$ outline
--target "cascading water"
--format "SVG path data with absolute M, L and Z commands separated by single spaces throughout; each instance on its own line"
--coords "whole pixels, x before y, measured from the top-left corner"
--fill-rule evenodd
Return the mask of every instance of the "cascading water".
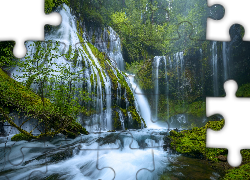
M 118 111 L 119 115 L 119 118 L 121 122 L 122 130 L 125 130 L 124 120 L 123 113 L 120 111 Z
M 53 178 L 68 180 L 82 180 L 105 179 L 113 179 L 113 178 L 121 180 L 146 179 L 158 179 L 159 175 L 167 168 L 172 159 L 178 157 L 178 155 L 172 155 L 163 150 L 163 135 L 160 135 L 160 131 L 145 129 L 139 132 L 135 131 L 96 134 L 92 133 L 86 136 L 80 136 L 75 139 L 65 141 L 63 137 L 56 137 L 51 141 L 46 142 L 46 148 L 43 149 L 43 142 L 29 142 L 25 143 L 24 141 L 18 142 L 13 146 L 13 142 L 9 141 L 6 143 L 6 147 L 11 147 L 11 153 L 6 148 L 7 153 L 10 153 L 9 161 L 0 165 L 2 174 L 7 173 L 9 179 L 18 180 L 26 179 L 28 176 L 32 179 Z M 14 171 L 10 171 L 14 166 L 8 162 L 17 163 L 22 162 L 23 166 L 16 166 Z M 34 148 L 24 148 L 23 151 L 25 158 L 23 160 L 23 154 L 19 152 L 23 146 L 32 147 Z M 151 170 L 150 172 L 142 169 L 144 168 Z M 2 149 L 3 142 L 0 146 Z M 40 172 L 47 172 L 45 173 L 38 173 Z M 115 141 L 111 140 L 115 138 Z
M 147 129 L 133 132 L 117 133 L 112 134 L 105 132 L 101 134 L 92 133 L 86 136 L 78 137 L 71 142 L 67 141 L 60 135 L 56 136 L 54 141 L 46 142 L 47 146 L 43 151 L 43 144 L 36 142 L 29 142 L 29 147 L 40 147 L 35 154 L 29 151 L 24 151 L 25 157 L 29 159 L 36 159 L 36 157 L 50 161 L 49 165 L 44 165 L 43 161 L 27 161 L 21 169 L 16 168 L 15 173 L 8 173 L 8 177 L 12 179 L 23 179 L 30 175 L 37 178 L 37 174 L 32 172 L 37 170 L 44 171 L 47 167 L 51 171 L 45 175 L 48 176 L 55 174 L 60 174 L 57 178 L 66 179 L 111 179 L 114 175 L 112 169 L 106 169 L 101 172 L 98 168 L 113 166 L 116 173 L 116 178 L 123 180 L 139 178 L 140 179 L 156 179 L 166 166 L 161 160 L 166 159 L 166 151 L 162 150 L 163 142 L 163 135 L 159 135 L 156 131 Z M 78 44 L 79 40 L 75 24 L 74 19 L 71 15 L 68 7 L 64 5 L 64 8 L 60 11 L 63 21 L 60 27 L 50 34 L 46 36 L 46 40 L 60 41 L 66 44 L 66 48 L 60 46 L 60 53 L 67 53 L 70 49 L 74 52 L 77 48 L 78 54 L 76 66 L 73 65 L 74 61 L 71 61 L 72 57 L 62 58 L 57 58 L 54 62 L 61 66 L 68 67 L 71 71 L 76 72 L 82 70 L 82 62 L 85 68 L 83 75 L 87 82 L 74 84 L 79 87 L 87 85 L 86 89 L 91 93 L 91 99 L 93 99 L 93 104 L 89 104 L 95 107 L 96 113 L 92 115 L 89 122 L 85 122 L 89 131 L 109 128 L 113 124 L 109 124 L 111 121 L 111 103 L 113 103 L 111 97 L 111 81 L 108 75 L 102 68 L 98 60 L 93 53 L 83 34 L 84 43 Z M 140 109 L 141 114 L 146 121 L 148 128 L 154 128 L 158 129 L 160 128 L 151 122 L 151 112 L 147 101 L 145 97 L 141 95 L 135 94 L 137 101 L 135 101 L 135 107 Z M 13 146 L 11 140 L 4 144 L 8 147 L 11 146 L 11 152 L 16 154 L 14 157 L 11 153 L 10 162 L 19 161 L 23 156 L 19 156 L 20 153 L 15 153 L 23 146 L 23 141 L 18 143 Z M 121 97 L 125 98 L 126 110 L 128 110 L 131 104 L 128 99 L 126 88 L 122 93 L 122 87 L 118 82 L 116 95 L 117 95 L 116 103 L 121 105 Z M 132 85 L 128 87 L 135 90 L 139 93 L 142 93 L 131 78 L 124 76 L 125 81 L 129 84 L 129 78 Z M 61 160 L 55 162 L 53 157 L 58 155 L 62 153 L 69 158 Z M 125 129 L 123 112 L 118 110 L 122 128 Z M 117 138 L 116 142 L 107 142 L 102 140 L 107 136 L 106 140 L 110 140 L 110 134 Z M 111 66 L 114 75 L 118 78 L 118 73 L 122 74 L 119 69 L 115 69 Z M 145 167 L 149 169 L 154 169 L 154 173 L 140 172 Z M 28 52 L 31 54 L 36 51 L 36 47 L 28 47 Z M 9 171 L 13 166 L 10 164 L 5 164 L 4 170 Z M 133 121 L 132 113 L 127 111 L 128 121 Z M 59 148 L 64 144 L 66 150 L 72 152 L 64 154 L 64 150 Z M 125 170 L 123 164 L 127 162 L 129 169 Z M 42 157 L 49 154 L 49 159 Z M 108 149 L 105 151 L 100 151 L 97 149 Z M 142 157 L 141 162 L 137 157 Z M 29 169 L 32 163 L 32 170 Z M 56 65 L 52 68 L 56 70 Z M 134 141 L 131 145 L 132 137 Z M 135 167 L 131 171 L 131 166 Z M 153 146 L 154 152 L 150 147 Z M 115 33 L 111 31 L 111 35 Z M 144 123 L 142 122 L 142 129 Z
M 212 59 L 213 75 L 213 84 L 214 96 L 218 96 L 219 95 L 218 86 L 218 64 L 217 49 L 217 42 L 215 41 L 213 41 L 212 46 Z
M 145 120 L 147 127 L 148 128 L 153 129 L 157 129 L 162 128 L 158 126 L 157 123 L 153 123 L 151 112 L 151 110 L 148 102 L 145 96 L 144 96 L 142 91 L 139 87 L 134 81 L 134 75 L 128 75 L 131 84 L 134 91 L 135 97 L 137 100 L 138 105 L 139 107 L 140 113 L 144 120 Z
M 155 120 L 154 119 L 155 123 L 158 119 L 158 105 L 159 101 L 158 103 L 159 99 L 159 64 L 162 57 L 160 56 L 155 56 L 154 59 L 153 71 L 155 71 L 155 80 L 154 78 L 155 84 L 155 101 L 154 105 L 155 111 L 154 118 Z
M 121 51 L 121 42 L 119 37 L 115 31 L 110 27 L 109 26 L 110 38 L 110 43 L 108 55 L 110 59 L 114 60 L 117 64 L 118 68 L 123 71 L 124 69 L 124 62 L 123 57 Z

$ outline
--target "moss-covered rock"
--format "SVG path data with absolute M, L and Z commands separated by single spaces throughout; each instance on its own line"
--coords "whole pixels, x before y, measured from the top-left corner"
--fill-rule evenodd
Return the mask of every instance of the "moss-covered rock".
M 222 128 L 224 125 L 224 120 L 220 120 L 222 121 L 213 121 L 215 122 L 209 121 L 204 127 L 198 128 L 196 127 L 191 130 L 186 130 L 179 132 L 172 130 L 169 137 L 171 141 L 170 146 L 175 150 L 180 153 L 182 153 L 190 156 L 195 157 L 206 159 L 217 162 L 219 161 L 218 156 L 221 155 L 227 155 L 227 150 L 225 149 L 211 148 L 206 148 L 206 132 L 207 128 L 210 128 L 214 130 L 218 130 Z
M 24 140 L 29 141 L 33 138 L 32 137 L 25 135 L 27 134 L 20 133 L 15 135 L 11 138 L 11 141 L 19 141 Z

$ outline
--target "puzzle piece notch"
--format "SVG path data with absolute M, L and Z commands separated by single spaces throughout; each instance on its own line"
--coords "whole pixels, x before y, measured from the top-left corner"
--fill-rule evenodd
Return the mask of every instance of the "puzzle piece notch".
M 224 6 L 226 10 L 225 9 L 225 14 L 223 19 L 219 21 L 214 20 L 212 19 L 208 19 L 207 22 L 207 30 L 206 39 L 211 40 L 230 41 L 229 31 L 230 27 L 234 24 L 240 24 L 246 28 L 245 36 L 243 37 L 243 41 L 250 41 L 250 25 L 247 18 L 249 14 L 248 6 L 242 6 L 242 4 L 246 3 L 247 5 L 248 1 L 241 0 L 241 2 L 235 3 L 235 1 L 231 0 L 208 0 L 208 5 L 210 6 L 214 4 L 217 4 L 213 6 L 218 6 L 218 4 L 220 4 Z
M 57 13 L 52 13 L 48 15 L 45 15 L 44 10 L 44 0 L 21 0 L 23 1 L 17 0 L 7 0 L 9 1 L 4 1 L 4 5 L 0 6 L 1 17 L 9 17 L 7 18 L 0 18 L 0 24 L 4 25 L 4 28 L 1 28 L 0 37 L 0 41 L 8 41 L 12 40 L 16 41 L 14 48 L 14 55 L 18 58 L 24 57 L 26 53 L 26 49 L 24 43 L 27 40 L 37 40 L 44 41 L 44 24 L 50 24 L 55 26 L 60 24 L 61 20 L 61 16 Z M 15 16 L 13 16 L 13 12 L 15 12 Z
M 250 149 L 250 144 L 247 142 L 241 141 L 241 137 L 249 137 L 249 125 L 247 117 L 249 117 L 249 113 L 250 99 L 246 98 L 236 98 L 235 93 L 237 89 L 237 83 L 231 79 L 224 84 L 224 88 L 226 92 L 226 98 L 212 98 L 210 97 L 206 99 L 206 104 L 207 106 L 206 110 L 207 116 L 211 116 L 211 115 L 220 113 L 224 115 L 225 120 L 225 124 L 222 130 L 216 132 L 209 129 L 207 131 L 207 135 L 206 146 L 210 148 L 228 148 L 228 161 L 230 165 L 235 167 L 240 165 L 242 158 L 240 152 L 241 149 Z M 238 134 L 234 134 L 235 129 L 240 130 Z
M 221 20 L 224 16 L 225 15 L 225 11 L 224 7 L 219 4 L 216 4 L 210 7 L 209 8 L 210 12 L 209 17 L 210 18 L 214 20 Z M 221 13 L 222 11 L 223 13 L 223 14 Z M 215 13 L 212 13 L 213 12 Z

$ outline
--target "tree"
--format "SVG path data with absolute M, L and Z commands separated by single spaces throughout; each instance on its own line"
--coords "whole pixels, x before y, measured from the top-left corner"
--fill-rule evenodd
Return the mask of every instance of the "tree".
M 61 112 L 61 119 L 57 119 L 52 122 L 49 117 L 41 120 L 41 123 L 44 123 L 47 131 L 49 132 L 53 129 L 58 129 L 58 128 L 66 130 L 69 125 L 75 122 L 64 117 L 73 117 L 73 119 L 76 119 L 77 115 L 84 109 L 81 105 L 81 101 L 90 101 L 90 99 L 87 92 L 82 91 L 81 87 L 74 86 L 75 83 L 83 82 L 85 80 L 82 75 L 85 69 L 83 69 L 73 72 L 69 63 L 61 65 L 55 62 L 64 56 L 64 54 L 60 53 L 60 47 L 59 42 L 49 41 L 45 43 L 41 42 L 33 42 L 28 44 L 30 50 L 35 52 L 29 52 L 22 61 L 18 62 L 19 70 L 22 74 L 14 76 L 16 79 L 22 80 L 22 84 L 36 92 L 41 98 L 43 104 L 43 108 L 45 108 L 45 101 L 48 99 L 57 107 L 55 113 Z M 69 56 L 74 57 L 74 54 Z

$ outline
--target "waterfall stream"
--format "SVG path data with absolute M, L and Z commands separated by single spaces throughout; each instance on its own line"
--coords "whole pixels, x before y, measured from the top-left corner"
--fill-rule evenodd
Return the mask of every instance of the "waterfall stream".
M 128 75 L 136 98 L 139 106 L 140 112 L 142 116 L 146 123 L 147 127 L 147 128 L 154 129 L 161 129 L 162 127 L 160 126 L 152 120 L 152 116 L 150 107 L 147 99 L 143 94 L 142 90 L 139 87 L 134 81 L 134 75 Z M 164 126 L 163 127 L 167 128 L 168 128 L 168 126 Z
M 154 104 L 155 110 L 154 118 L 155 120 L 153 121 L 157 121 L 158 120 L 157 116 L 158 118 L 158 105 L 159 101 L 158 103 L 159 99 L 159 64 L 162 57 L 161 56 L 157 56 L 153 58 L 155 59 L 154 60 L 153 71 L 155 71 L 155 80 L 154 78 L 155 84 L 155 106 Z
M 151 106 L 153 106 L 152 111 L 154 112 L 153 117 L 153 122 L 157 122 L 161 120 L 158 118 L 159 98 L 166 100 L 166 120 L 170 124 L 167 126 L 181 128 L 181 124 L 185 124 L 189 121 L 188 120 L 186 115 L 181 113 L 175 116 L 170 118 L 170 113 L 169 90 L 169 81 L 168 72 L 172 74 L 176 74 L 176 79 L 171 79 L 172 81 L 176 81 L 175 84 L 175 88 L 178 93 L 178 97 L 174 97 L 180 101 L 183 108 L 184 110 L 186 105 L 184 88 L 189 85 L 189 83 L 185 81 L 185 71 L 184 56 L 183 52 L 178 52 L 172 55 L 170 55 L 167 59 L 166 56 L 155 56 L 152 65 L 152 70 L 154 85 L 154 98 L 152 104 L 151 102 Z M 163 94 L 167 94 L 164 97 Z M 161 84 L 159 83 L 161 80 Z
M 213 41 L 212 46 L 212 59 L 213 75 L 213 84 L 214 96 L 218 96 L 219 95 L 218 86 L 218 64 L 217 49 L 217 42 L 215 41 Z

